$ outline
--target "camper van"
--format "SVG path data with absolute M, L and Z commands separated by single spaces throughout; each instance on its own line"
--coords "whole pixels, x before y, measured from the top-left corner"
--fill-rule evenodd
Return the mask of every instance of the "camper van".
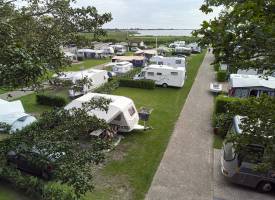
M 234 183 L 254 188 L 256 188 L 261 192 L 270 192 L 274 188 L 275 180 L 275 169 L 272 169 L 261 172 L 255 170 L 256 165 L 259 164 L 264 153 L 264 147 L 260 145 L 254 144 L 247 145 L 245 153 L 239 155 L 235 153 L 234 148 L 232 143 L 224 143 L 222 152 L 221 161 L 221 171 L 224 176 L 230 181 Z M 228 134 L 243 134 L 240 126 L 242 122 L 241 121 L 243 117 L 239 116 L 235 116 L 231 127 Z
M 186 67 L 186 65 L 185 58 L 183 57 L 167 57 L 159 56 L 155 56 L 151 58 L 150 61 L 159 65 L 167 65 L 173 67 Z
M 183 87 L 185 80 L 186 72 L 185 68 L 181 67 L 172 67 L 165 65 L 150 65 L 150 66 L 143 68 L 141 72 L 134 77 L 134 80 L 140 80 L 144 79 L 156 81 L 155 82 L 156 85 L 160 85 L 164 87 L 170 86 L 177 87 Z
M 258 97 L 262 95 L 262 94 L 266 94 L 269 96 L 275 96 L 275 77 L 267 76 L 269 77 L 262 77 L 258 75 L 248 75 L 236 74 L 232 74 L 230 75 L 229 84 L 229 96 L 242 98 L 253 97 Z
M 85 77 L 92 81 L 92 83 L 93 84 L 84 86 L 82 91 L 75 91 L 74 89 L 70 89 L 69 92 L 69 96 L 72 98 L 74 98 L 82 95 L 87 93 L 88 92 L 101 86 L 107 82 L 108 82 L 108 75 L 106 70 L 88 69 L 90 70 L 85 70 L 77 72 L 65 72 L 60 76 L 57 77 L 58 79 L 63 80 L 70 80 L 74 83 L 76 83 L 76 81 L 84 79 Z
M 113 125 L 117 127 L 119 132 L 130 132 L 134 130 L 142 130 L 145 128 L 144 127 L 138 124 L 139 120 L 139 116 L 133 101 L 129 98 L 122 96 L 109 95 L 105 94 L 91 93 L 87 93 L 87 94 L 79 98 L 74 100 L 64 108 L 68 110 L 69 110 L 73 108 L 81 108 L 83 103 L 88 102 L 93 99 L 96 98 L 102 98 L 109 99 L 112 101 L 111 102 L 107 111 L 108 112 L 97 109 L 91 110 L 87 113 L 90 115 L 93 115 L 100 119 L 101 119 L 105 120 L 108 124 Z

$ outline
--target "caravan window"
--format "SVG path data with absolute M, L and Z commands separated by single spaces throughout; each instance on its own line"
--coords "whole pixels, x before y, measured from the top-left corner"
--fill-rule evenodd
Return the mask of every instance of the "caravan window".
M 164 64 L 163 61 L 159 61 L 158 64 L 159 65 L 163 65 Z
M 134 112 L 136 112 L 134 107 L 133 106 L 129 108 L 128 111 L 131 117 L 132 116 L 136 113 Z
M 257 97 L 258 95 L 258 90 L 251 90 L 250 93 L 250 95 L 248 96 L 253 97 Z
M 154 72 L 148 72 L 148 74 L 147 72 L 148 76 L 154 76 Z
M 122 115 L 121 114 L 117 116 L 114 120 L 115 121 L 121 121 Z
M 157 75 L 160 76 L 163 74 L 158 72 Z
M 178 72 L 171 72 L 171 75 L 176 76 L 178 75 Z
M 176 64 L 181 64 L 181 60 L 176 60 Z

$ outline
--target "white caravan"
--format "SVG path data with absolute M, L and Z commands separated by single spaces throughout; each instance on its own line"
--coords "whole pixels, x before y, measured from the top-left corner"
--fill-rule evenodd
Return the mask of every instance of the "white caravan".
M 185 41 L 176 41 L 172 43 L 169 45 L 169 48 L 184 47 L 186 45 Z
M 186 71 L 184 67 L 172 67 L 165 65 L 150 65 L 150 66 L 143 68 L 141 72 L 134 77 L 134 80 L 139 80 L 144 79 L 156 81 L 155 82 L 156 85 L 160 85 L 164 87 L 170 86 L 177 87 L 183 87 L 185 81 L 186 75 Z
M 89 70 L 80 71 L 76 72 L 65 72 L 60 76 L 57 77 L 58 79 L 63 80 L 70 80 L 74 83 L 85 78 L 90 79 L 88 80 L 92 81 L 91 85 L 89 84 L 84 85 L 84 86 L 82 89 L 82 91 L 75 91 L 75 90 L 71 88 L 69 91 L 69 96 L 72 98 L 79 96 L 80 96 L 99 87 L 108 82 L 108 75 L 106 70 L 89 69 Z
M 126 61 L 122 62 L 116 62 L 110 63 L 104 66 L 111 67 L 112 67 L 112 71 L 117 75 L 125 74 L 126 73 L 132 70 L 133 68 L 133 64 L 129 62 Z
M 10 133 L 13 133 L 17 131 L 18 130 L 20 130 L 34 122 L 37 121 L 36 118 L 26 113 L 25 112 L 24 108 L 21 101 L 19 100 L 11 102 L 0 99 L 0 122 L 3 123 L 10 125 L 11 129 L 10 128 Z M 0 129 L 0 131 L 4 131 L 2 130 Z
M 237 97 L 242 98 L 251 97 L 258 97 L 263 94 L 268 94 L 266 95 L 271 96 L 275 97 L 275 77 L 267 76 L 269 77 L 263 77 L 259 75 L 246 75 L 236 74 L 232 74 L 230 75 L 229 84 L 229 96 Z
M 166 65 L 174 67 L 186 67 L 186 62 L 184 57 L 167 57 L 159 56 L 155 56 L 151 58 L 150 61 L 156 64 L 161 65 Z
M 138 124 L 139 120 L 139 116 L 133 101 L 129 98 L 122 96 L 109 95 L 105 94 L 93 93 L 87 93 L 87 94 L 79 98 L 74 100 L 65 107 L 65 109 L 69 110 L 73 108 L 80 108 L 84 105 L 82 104 L 91 101 L 92 99 L 101 98 L 110 99 L 111 101 L 108 108 L 107 112 L 99 109 L 95 109 L 88 111 L 88 114 L 92 116 L 96 116 L 97 118 L 105 120 L 108 124 L 116 126 L 119 132 L 130 132 L 134 130 L 143 130 L 144 128 L 145 127 Z
M 110 46 L 113 47 L 116 55 L 124 55 L 125 54 L 127 50 L 125 46 L 121 45 L 114 45 Z
M 175 52 L 177 54 L 183 54 L 190 55 L 192 51 L 193 50 L 189 47 L 179 46 L 180 47 L 175 47 L 174 53 Z

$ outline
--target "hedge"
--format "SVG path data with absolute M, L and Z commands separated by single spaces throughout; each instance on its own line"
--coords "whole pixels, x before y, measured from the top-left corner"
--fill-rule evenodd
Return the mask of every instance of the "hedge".
M 99 93 L 107 94 L 111 94 L 113 91 L 119 87 L 119 80 L 116 78 L 115 78 L 111 80 L 98 88 L 94 90 L 94 92 Z
M 226 113 L 228 110 L 228 106 L 231 104 L 241 104 L 245 102 L 247 100 L 245 99 L 231 97 L 220 95 L 216 97 L 215 102 L 215 107 L 214 111 L 216 115 L 217 114 Z
M 51 106 L 58 107 L 62 107 L 66 105 L 67 104 L 67 100 L 64 97 L 51 95 L 43 94 L 37 94 L 36 96 L 36 100 L 37 104 Z
M 220 70 L 219 70 L 216 75 L 218 77 L 216 77 L 218 82 L 225 82 L 226 81 L 227 73 L 226 71 Z
M 119 82 L 119 86 L 122 87 L 130 87 L 137 88 L 150 89 L 154 89 L 155 87 L 155 82 L 151 80 L 138 80 L 124 79 L 120 79 Z
M 0 177 L 14 186 L 14 188 L 21 190 L 28 195 L 35 198 L 35 199 L 48 200 L 75 200 L 79 199 L 75 193 L 74 188 L 66 184 L 62 184 L 59 182 L 45 182 L 37 177 L 25 175 L 23 174 L 18 170 L 14 168 L 6 166 L 0 168 Z
M 214 69 L 217 73 L 220 69 L 220 65 L 218 64 L 214 64 Z

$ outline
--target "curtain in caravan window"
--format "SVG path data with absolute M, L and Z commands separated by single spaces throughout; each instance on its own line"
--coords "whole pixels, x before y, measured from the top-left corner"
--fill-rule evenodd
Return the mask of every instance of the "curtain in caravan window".
M 236 88 L 234 95 L 236 97 L 243 98 L 248 96 L 249 90 L 244 88 Z
M 148 72 L 148 74 L 147 72 L 148 76 L 154 76 L 154 72 Z

